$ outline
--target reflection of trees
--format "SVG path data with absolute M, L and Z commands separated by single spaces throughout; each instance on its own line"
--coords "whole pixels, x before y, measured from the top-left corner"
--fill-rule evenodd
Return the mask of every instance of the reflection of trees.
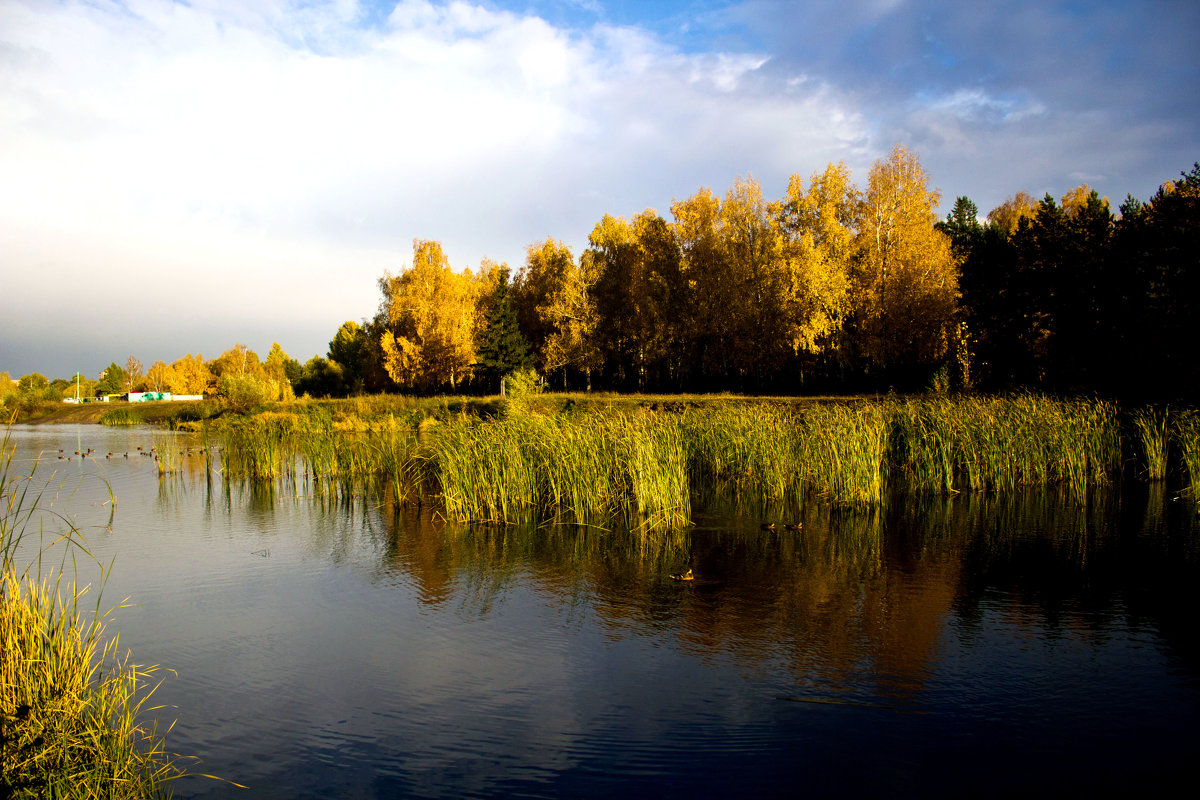
M 900 703 L 922 691 L 935 665 L 949 619 L 967 637 L 991 614 L 1047 632 L 1095 637 L 1125 624 L 1122 614 L 1159 628 L 1195 668 L 1200 662 L 1191 631 L 1197 604 L 1189 585 L 1199 560 L 1194 510 L 1164 501 L 1143 486 L 1133 492 L 1097 494 L 1086 507 L 1053 490 L 1006 496 L 960 495 L 953 498 L 898 498 L 876 513 L 836 511 L 815 503 L 772 514 L 760 508 L 709 506 L 691 531 L 673 534 L 567 525 L 485 526 L 447 522 L 431 508 L 396 503 L 392 497 L 312 497 L 314 547 L 338 561 L 354 559 L 385 581 L 409 585 L 420 603 L 454 608 L 467 616 L 487 616 L 516 588 L 529 588 L 548 605 L 585 611 L 611 638 L 667 637 L 696 658 L 749 670 L 785 668 L 792 684 L 780 690 L 790 696 L 838 697 L 872 676 L 876 694 Z M 759 530 L 760 519 L 802 520 L 800 532 Z M 691 567 L 696 573 L 694 583 L 674 582 L 668 577 Z
M 1195 675 L 1200 673 L 1200 652 L 1193 630 L 1200 607 L 1193 583 L 1200 564 L 1200 527 L 1192 504 L 1164 502 L 1164 485 L 1134 484 L 1117 491 L 1097 493 L 1085 507 L 1051 490 L 1032 491 L 1005 497 L 975 497 L 959 503 L 966 540 L 966 575 L 956 613 L 969 629 L 988 610 L 1002 610 L 1020 619 L 1036 609 L 1038 622 L 1049 631 L 1094 636 L 1105 635 L 1115 627 L 1142 626 L 1158 630 Z
M 776 659 L 788 664 L 800 685 L 824 693 L 837 692 L 849 675 L 871 670 L 884 676 L 887 694 L 916 691 L 928 672 L 943 620 L 952 605 L 959 582 L 957 553 L 950 547 L 931 543 L 925 529 L 905 529 L 896 546 L 904 551 L 885 558 L 885 528 L 915 524 L 907 518 L 897 521 L 880 514 L 839 513 L 809 508 L 801 533 L 737 528 L 731 518 L 720 518 L 689 533 L 663 536 L 571 526 L 479 527 L 448 524 L 427 513 L 408 507 L 395 515 L 384 557 L 385 570 L 415 584 L 421 602 L 442 604 L 457 596 L 474 613 L 486 614 L 518 579 L 526 579 L 547 602 L 571 606 L 586 603 L 611 637 L 665 634 L 675 636 L 683 649 L 705 659 L 730 659 L 749 670 Z M 698 579 L 691 585 L 671 581 L 668 574 L 693 567 Z

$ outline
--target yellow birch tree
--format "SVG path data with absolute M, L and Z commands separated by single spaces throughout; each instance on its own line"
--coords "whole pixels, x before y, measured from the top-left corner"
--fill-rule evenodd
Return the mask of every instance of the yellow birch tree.
M 414 239 L 412 267 L 395 276 L 386 273 L 379 281 L 384 298 L 380 309 L 387 325 L 381 339 L 385 368 L 394 381 L 408 387 L 432 388 L 448 383 L 453 391 L 461 380 L 468 375 L 474 359 L 475 305 L 477 286 L 469 269 L 460 274 L 452 270 L 439 242 Z
M 811 175 L 807 192 L 799 175 L 792 176 L 784 199 L 773 207 L 782 233 L 785 280 L 783 291 L 783 312 L 782 328 L 793 353 L 817 354 L 837 350 L 844 322 L 851 310 L 851 276 L 855 251 L 855 233 L 860 223 L 861 203 L 859 193 L 850 180 L 850 172 L 843 162 Z
M 174 362 L 171 366 L 167 381 L 169 389 L 173 394 L 194 395 L 203 394 L 212 382 L 213 378 L 203 357 L 199 354 L 188 354 Z
M 916 154 L 897 144 L 886 161 L 878 161 L 871 167 L 858 239 L 860 258 L 854 281 L 859 343 L 866 358 L 879 365 L 935 363 L 946 355 L 958 299 L 958 265 L 951 251 L 949 238 L 935 227 L 939 191 L 927 189 L 927 178 Z

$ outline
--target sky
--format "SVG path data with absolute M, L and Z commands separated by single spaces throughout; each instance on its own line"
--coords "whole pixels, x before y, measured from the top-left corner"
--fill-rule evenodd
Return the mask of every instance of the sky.
M 372 317 L 379 306 L 378 279 L 411 265 L 413 239 L 438 239 L 455 269 L 477 268 L 484 257 L 520 269 L 527 246 L 554 237 L 579 254 L 602 215 L 631 216 L 651 207 L 669 219 L 671 204 L 707 187 L 722 195 L 739 176 L 753 175 L 768 198 L 781 197 L 793 173 L 804 178 L 842 160 L 862 187 L 870 166 L 899 142 L 918 154 L 947 214 L 957 196 L 969 196 L 984 214 L 1018 191 L 1059 196 L 1085 182 L 1118 205 L 1128 193 L 1142 200 L 1200 160 L 1200 2 L 1018 1 L 986 4 L 895 0 L 800 1 L 408 0 L 0 0 L 0 370 L 16 377 L 35 371 L 52 378 L 95 374 L 134 355 L 147 366 L 198 352 L 211 359 L 240 342 L 264 356 L 276 340 L 299 362 L 323 354 L 341 323 Z

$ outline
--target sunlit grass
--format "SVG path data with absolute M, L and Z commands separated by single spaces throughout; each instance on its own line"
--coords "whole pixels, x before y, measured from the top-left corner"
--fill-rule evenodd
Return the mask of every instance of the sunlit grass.
M 1193 499 L 1200 501 L 1200 414 L 1195 410 L 1186 410 L 1177 415 L 1174 428 L 1174 438 L 1179 447 L 1184 469 L 1187 487 Z
M 1145 470 L 1147 479 L 1153 481 L 1163 480 L 1167 474 L 1169 458 L 1169 445 L 1171 437 L 1171 420 L 1168 409 L 1143 408 L 1134 412 L 1131 417 L 1138 441 L 1141 446 L 1141 463 Z
M 1079 501 L 1118 479 L 1123 465 L 1119 410 L 1101 400 L 1058 400 L 1028 393 L 1002 397 L 928 398 L 881 398 L 802 403 L 724 397 L 713 403 L 592 401 L 585 409 L 569 403 L 552 412 L 471 413 L 463 399 L 444 398 L 440 410 L 426 400 L 399 407 L 380 399 L 361 399 L 357 407 L 369 416 L 357 418 L 348 406 L 302 405 L 220 425 L 226 452 L 224 471 L 230 479 L 271 480 L 294 475 L 297 463 L 317 494 L 371 493 L 386 485 L 396 499 L 437 503 L 450 519 L 508 522 L 553 518 L 592 523 L 620 516 L 636 525 L 651 519 L 679 525 L 689 517 L 692 493 L 701 489 L 745 503 L 801 505 L 810 498 L 841 507 L 869 508 L 881 505 L 891 490 L 944 494 L 963 492 L 1010 492 L 1024 487 L 1063 486 Z M 1166 449 L 1143 436 L 1146 475 L 1165 474 Z M 1135 416 L 1133 429 L 1161 430 L 1165 423 L 1147 411 Z M 1186 425 L 1172 427 L 1181 442 Z
M 87 591 L 64 579 L 63 569 L 43 573 L 39 557 L 21 566 L 16 557 L 36 534 L 39 553 L 47 523 L 67 529 L 52 542 L 87 554 L 74 527 L 43 505 L 41 492 L 30 473 L 15 474 L 9 440 L 6 434 L 0 459 L 0 760 L 0 798 L 149 798 L 169 796 L 168 783 L 184 774 L 164 748 L 164 738 L 146 705 L 158 667 L 139 667 L 120 653 L 118 636 L 105 634 L 107 612 L 101 613 L 98 598 L 90 610 L 81 604 Z

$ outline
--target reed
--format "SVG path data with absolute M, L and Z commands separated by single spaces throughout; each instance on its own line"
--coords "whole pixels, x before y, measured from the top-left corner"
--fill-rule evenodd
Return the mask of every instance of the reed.
M 1119 473 L 1121 446 L 1116 407 L 1104 402 L 1056 401 L 1031 395 L 1018 395 L 1012 397 L 906 401 L 895 409 L 895 440 L 891 460 L 910 488 L 945 493 L 958 489 L 1010 491 L 1019 487 L 1065 483 L 1076 498 L 1085 498 L 1090 487 L 1106 485 Z
M 1134 412 L 1131 417 L 1134 431 L 1141 446 L 1142 464 L 1148 480 L 1157 481 L 1164 480 L 1167 474 L 1169 459 L 1169 448 L 1172 432 L 1172 421 L 1167 408 L 1160 409 L 1146 408 Z
M 803 416 L 804 430 L 800 446 L 800 455 L 809 465 L 809 482 L 814 491 L 829 498 L 836 505 L 863 507 L 877 505 L 882 502 L 889 469 L 888 457 L 892 422 L 889 404 L 864 402 L 851 405 L 819 406 Z
M 804 457 L 801 438 L 806 429 L 799 424 L 795 413 L 776 407 L 745 404 L 684 413 L 682 426 L 687 442 L 690 478 L 697 484 L 716 484 L 738 501 L 775 502 L 802 495 L 808 478 L 810 461 Z
M 453 519 L 512 522 L 549 517 L 590 523 L 621 515 L 630 521 L 665 520 L 674 525 L 687 520 L 693 491 L 704 487 L 742 503 L 802 505 L 807 497 L 818 497 L 838 507 L 877 507 L 894 488 L 941 495 L 962 491 L 1011 491 L 1022 487 L 1062 485 L 1080 502 L 1121 473 L 1121 441 L 1117 408 L 1102 401 L 1057 400 L 1029 394 L 1004 397 L 863 400 L 805 405 L 724 398 L 717 404 L 657 408 L 614 406 L 547 414 L 530 411 L 482 417 L 466 413 L 466 404 L 445 399 L 439 414 L 392 414 L 365 420 L 317 405 L 223 426 L 226 477 L 269 481 L 294 472 L 298 459 L 318 494 L 375 493 L 386 485 L 394 499 L 433 500 Z M 374 415 L 382 401 L 370 400 L 363 407 Z
M 155 677 L 158 667 L 140 667 L 118 657 L 119 638 L 105 635 L 102 616 L 86 620 L 79 606 L 83 592 L 61 584 L 61 574 L 38 581 L 32 575 L 19 576 L 10 565 L 0 576 L 0 636 L 4 650 L 0 681 L 4 733 L 0 753 L 3 769 L 0 787 L 10 797 L 88 797 L 137 798 L 170 796 L 166 785 L 182 774 L 164 748 L 164 739 L 153 720 L 141 721 L 151 709 L 145 707 L 155 688 L 142 688 Z
M 145 421 L 142 416 L 132 409 L 122 408 L 114 408 L 103 413 L 99 420 L 100 423 L 108 426 L 130 426 L 143 424 Z
M 570 416 L 517 415 L 496 420 L 443 423 L 430 427 L 421 448 L 425 473 L 439 492 L 449 518 L 510 522 L 526 521 L 541 516 L 562 516 L 579 523 L 595 523 L 620 514 L 635 524 L 651 518 L 668 526 L 685 523 L 691 512 L 687 467 L 687 451 L 677 420 L 658 420 L 617 413 Z
M 1193 409 L 1188 409 L 1176 414 L 1174 428 L 1174 438 L 1179 448 L 1184 470 L 1187 488 L 1194 500 L 1200 501 L 1200 413 Z
M 146 688 L 158 672 L 158 667 L 140 667 L 119 656 L 119 638 L 104 631 L 109 612 L 100 613 L 98 597 L 90 613 L 81 605 L 87 590 L 63 580 L 63 571 L 42 574 L 40 559 L 20 569 L 15 556 L 30 527 L 36 527 L 40 538 L 46 515 L 62 520 L 42 507 L 40 490 L 32 487 L 32 474 L 19 476 L 11 472 L 13 452 L 6 434 L 0 460 L 0 554 L 0 755 L 0 796 L 18 798 L 148 798 L 169 796 L 168 784 L 184 774 L 164 748 L 164 738 L 146 705 L 155 687 Z M 76 531 L 72 526 L 59 540 L 71 547 L 83 547 Z
M 182 471 L 182 455 L 178 450 L 177 438 L 171 433 L 156 433 L 153 438 L 154 443 L 152 452 L 157 470 L 160 478 L 176 474 Z

